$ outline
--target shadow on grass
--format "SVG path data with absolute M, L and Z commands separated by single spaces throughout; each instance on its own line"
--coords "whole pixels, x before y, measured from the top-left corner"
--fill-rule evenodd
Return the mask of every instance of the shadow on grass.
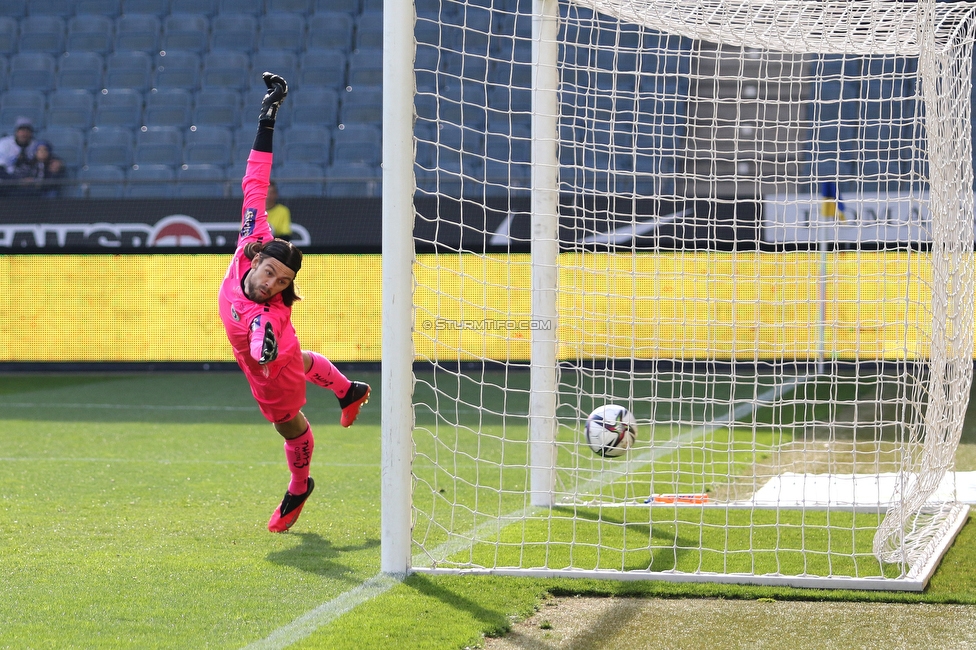
M 339 579 L 358 584 L 362 582 L 361 577 L 352 569 L 336 560 L 343 554 L 372 549 L 380 545 L 380 540 L 370 539 L 358 545 L 337 547 L 317 533 L 286 533 L 300 538 L 300 544 L 294 547 L 268 554 L 267 560 L 277 565 L 288 566 L 329 578 Z
M 404 584 L 415 590 L 424 597 L 435 599 L 454 610 L 466 613 L 481 624 L 484 633 L 490 636 L 498 636 L 508 631 L 510 627 L 510 621 L 505 612 L 487 608 L 475 601 L 433 580 L 428 576 L 413 574 L 405 579 Z

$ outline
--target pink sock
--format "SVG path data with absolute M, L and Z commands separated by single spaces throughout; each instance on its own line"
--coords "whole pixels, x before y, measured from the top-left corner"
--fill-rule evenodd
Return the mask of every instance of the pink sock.
M 345 395 L 351 383 L 327 358 L 316 352 L 306 351 L 311 356 L 312 362 L 311 366 L 306 374 L 306 379 L 314 384 L 333 391 L 339 398 Z
M 314 440 L 310 424 L 305 433 L 295 439 L 285 440 L 284 447 L 286 457 L 291 475 L 291 479 L 287 491 L 298 496 L 307 492 L 307 483 L 309 475 L 309 468 L 314 446 Z

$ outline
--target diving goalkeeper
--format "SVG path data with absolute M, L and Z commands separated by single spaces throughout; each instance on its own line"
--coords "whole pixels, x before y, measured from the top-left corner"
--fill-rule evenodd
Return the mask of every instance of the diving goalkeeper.
M 245 375 L 262 414 L 284 439 L 284 449 L 291 476 L 285 496 L 267 524 L 271 532 L 282 532 L 294 525 L 315 485 L 309 470 L 314 444 L 311 426 L 301 410 L 306 402 L 306 381 L 334 391 L 341 408 L 340 424 L 345 427 L 352 425 L 370 394 L 370 387 L 366 383 L 350 381 L 326 358 L 320 354 L 302 349 L 291 321 L 292 304 L 300 299 L 295 287 L 295 278 L 302 265 L 302 252 L 288 241 L 273 238 L 265 208 L 273 157 L 272 144 L 276 114 L 287 93 L 287 83 L 282 77 L 265 71 L 263 78 L 268 90 L 263 99 L 257 131 L 242 183 L 243 192 L 242 225 L 236 250 L 219 291 L 219 312 L 236 359 Z

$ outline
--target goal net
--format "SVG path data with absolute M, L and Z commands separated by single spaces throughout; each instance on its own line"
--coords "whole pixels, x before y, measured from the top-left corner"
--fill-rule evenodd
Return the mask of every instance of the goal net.
M 970 114 L 973 3 L 762 0 L 416 0 L 413 127 L 413 248 L 397 270 L 385 238 L 385 280 L 409 275 L 413 299 L 408 318 L 391 319 L 403 297 L 386 287 L 384 329 L 406 333 L 413 345 L 384 345 L 384 368 L 412 366 L 411 382 L 384 375 L 384 417 L 407 413 L 409 454 L 384 456 L 390 476 L 408 466 L 409 515 L 385 519 L 384 544 L 399 545 L 407 570 L 922 590 L 969 511 L 956 497 L 953 462 L 969 397 L 973 359 L 973 183 Z M 588 414 L 606 403 L 624 406 L 636 418 L 636 440 L 616 458 L 596 453 L 583 433 Z M 401 433 L 385 423 L 386 443 Z

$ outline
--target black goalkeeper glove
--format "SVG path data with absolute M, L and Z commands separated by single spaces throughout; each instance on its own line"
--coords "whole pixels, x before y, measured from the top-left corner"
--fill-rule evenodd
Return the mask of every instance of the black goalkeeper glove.
M 263 99 L 260 116 L 259 120 L 275 120 L 277 111 L 287 94 L 287 83 L 281 76 L 268 72 L 263 72 L 263 79 L 269 89 Z

